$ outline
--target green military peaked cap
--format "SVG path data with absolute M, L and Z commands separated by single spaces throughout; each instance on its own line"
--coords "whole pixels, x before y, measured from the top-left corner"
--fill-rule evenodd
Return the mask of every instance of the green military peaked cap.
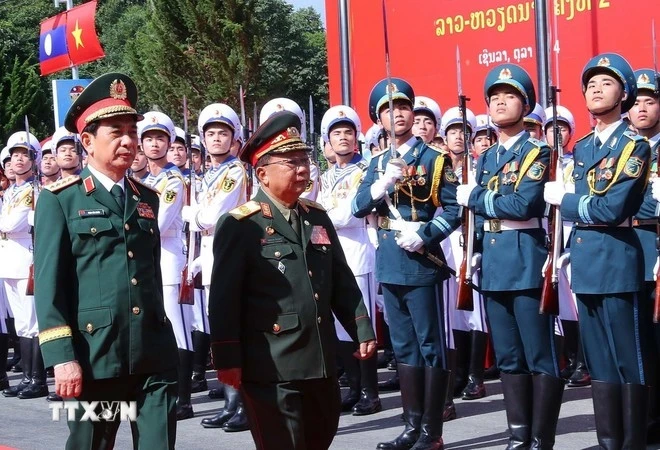
M 311 150 L 303 141 L 300 136 L 299 130 L 301 126 L 301 121 L 297 114 L 287 111 L 280 111 L 273 114 L 263 123 L 259 127 L 248 140 L 239 153 L 239 158 L 243 161 L 251 163 L 254 166 L 260 158 L 268 154 L 284 153 L 301 150 L 306 152 Z
M 93 80 L 83 91 L 71 106 L 65 118 L 65 126 L 68 131 L 75 133 L 81 133 L 86 126 L 95 121 L 115 116 L 128 114 L 136 116 L 137 120 L 142 120 L 142 116 L 138 114 L 135 108 L 138 98 L 136 85 L 129 76 L 119 73 L 107 73 Z

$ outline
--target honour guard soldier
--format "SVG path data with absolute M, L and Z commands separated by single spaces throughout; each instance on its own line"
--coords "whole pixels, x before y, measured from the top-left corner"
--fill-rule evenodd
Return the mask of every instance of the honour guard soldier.
M 436 135 L 441 123 L 442 114 L 439 105 L 432 99 L 428 97 L 416 96 L 413 110 L 415 116 L 413 128 L 413 135 L 420 137 L 426 144 L 431 143 Z
M 221 216 L 246 201 L 246 191 L 247 175 L 242 163 L 230 153 L 230 149 L 239 138 L 241 130 L 238 116 L 232 108 L 223 103 L 214 103 L 207 106 L 201 111 L 198 121 L 198 129 L 205 148 L 212 161 L 212 167 L 205 173 L 201 189 L 197 197 L 197 204 L 183 208 L 183 217 L 192 231 L 201 232 L 201 249 L 196 264 L 202 273 L 202 283 L 205 288 L 205 298 L 208 299 L 213 263 L 213 248 L 216 223 Z M 209 428 L 222 428 L 228 431 L 247 431 L 247 420 L 238 390 L 230 386 L 224 386 L 225 408 L 216 415 L 202 420 L 202 426 Z M 200 367 L 205 368 L 209 343 L 208 326 L 202 326 L 198 323 L 198 329 L 192 334 L 196 349 L 196 378 L 199 378 Z
M 463 167 L 463 155 L 466 150 L 465 139 L 463 132 L 462 125 L 463 121 L 462 112 L 459 107 L 452 107 L 446 111 L 442 118 L 440 131 L 444 138 L 448 151 L 448 153 L 452 161 L 452 165 L 457 177 L 461 178 Z M 471 110 L 466 109 L 466 114 L 468 129 L 471 135 L 476 127 L 476 117 Z
M 574 116 L 569 109 L 558 104 L 557 108 L 557 120 L 559 127 L 559 133 L 562 140 L 561 144 L 563 152 L 560 156 L 565 170 L 570 164 L 572 176 L 573 149 L 570 143 L 575 133 L 576 126 Z M 553 121 L 553 107 L 548 107 L 545 111 L 546 118 L 543 127 L 543 131 L 549 146 L 554 147 L 554 132 L 552 127 Z
M 7 190 L 3 198 L 2 211 L 0 215 L 0 256 L 11 264 L 3 264 L 0 270 L 0 278 L 4 280 L 4 286 L 10 308 L 13 313 L 16 331 L 21 347 L 21 364 L 23 371 L 23 378 L 19 384 L 3 391 L 3 395 L 7 397 L 32 398 L 48 396 L 45 367 L 39 346 L 39 331 L 35 309 L 34 297 L 26 293 L 30 269 L 33 262 L 32 248 L 33 242 L 30 230 L 29 217 L 34 209 L 35 195 L 34 164 L 39 168 L 40 160 L 39 153 L 41 149 L 39 141 L 32 135 L 27 136 L 27 132 L 22 131 L 11 134 L 7 146 L 16 180 Z
M 133 162 L 130 168 L 132 178 L 144 183 L 149 175 L 148 159 L 139 145 Z
M 455 190 L 458 182 L 448 156 L 429 146 L 412 134 L 414 95 L 412 87 L 405 80 L 393 78 L 390 83 L 385 79 L 376 84 L 371 93 L 369 103 L 370 117 L 374 123 L 380 121 L 395 140 L 398 155 L 394 156 L 390 150 L 373 158 L 353 203 L 353 212 L 356 217 L 367 217 L 375 208 L 378 215 L 378 248 L 376 254 L 376 279 L 381 283 L 400 382 L 405 425 L 403 432 L 392 441 L 378 443 L 379 449 L 442 449 L 442 414 L 449 381 L 446 349 L 443 304 L 440 282 L 448 276 L 446 269 L 433 262 L 425 254 L 438 261 L 434 255 L 439 253 L 438 243 L 459 226 L 458 207 L 455 201 Z M 393 105 L 394 124 L 390 119 L 390 97 Z M 441 215 L 434 216 L 439 206 L 444 207 Z
M 42 153 L 40 169 L 42 186 L 50 184 L 58 180 L 60 174 L 60 170 L 57 164 L 56 155 L 53 154 L 52 146 L 54 144 L 52 138 L 42 146 Z
M 358 219 L 352 215 L 351 205 L 368 165 L 362 156 L 356 152 L 357 138 L 361 129 L 361 122 L 356 112 L 350 107 L 340 105 L 331 108 L 324 114 L 321 124 L 323 139 L 331 145 L 336 162 L 321 177 L 321 203 L 326 210 L 337 232 L 338 237 L 350 268 L 360 289 L 364 303 L 375 330 L 376 304 L 377 289 L 374 275 L 375 267 L 375 249 L 369 240 L 367 219 L 375 223 L 374 216 Z M 378 394 L 377 355 L 359 361 L 353 356 L 357 348 L 350 336 L 337 320 L 335 324 L 339 341 L 338 353 L 342 360 L 349 384 L 350 391 L 347 397 L 342 400 L 342 411 L 353 411 L 353 415 L 366 415 L 379 412 L 382 408 Z
M 476 183 L 459 186 L 457 196 L 459 204 L 471 208 L 484 222 L 481 280 L 497 363 L 501 376 L 507 418 L 510 434 L 508 448 L 553 448 L 556 428 L 565 383 L 559 376 L 557 356 L 554 346 L 554 316 L 539 313 L 542 282 L 542 267 L 547 255 L 545 244 L 546 234 L 542 224 L 545 207 L 543 199 L 543 184 L 547 180 L 550 149 L 546 144 L 532 137 L 525 129 L 523 119 L 535 102 L 535 90 L 531 79 L 525 70 L 515 64 L 503 64 L 491 70 L 485 79 L 484 94 L 493 123 L 500 129 L 498 144 L 482 153 L 477 163 Z
M 175 127 L 175 138 L 170 147 L 167 154 L 167 161 L 178 167 L 182 174 L 187 186 L 189 183 L 189 171 L 191 169 L 186 167 L 188 160 L 187 150 L 185 146 L 185 134 L 184 130 L 178 127 Z
M 543 136 L 542 129 L 543 125 L 546 120 L 546 116 L 545 112 L 543 108 L 540 104 L 536 103 L 532 112 L 529 113 L 524 119 L 525 128 L 531 137 L 538 140 L 543 140 Z
M 259 127 L 243 147 L 240 157 L 255 168 L 261 187 L 254 199 L 223 216 L 218 223 L 214 245 L 214 264 L 209 306 L 213 360 L 221 382 L 241 388 L 250 421 L 250 427 L 257 449 L 328 449 L 337 430 L 340 408 L 339 390 L 336 378 L 334 313 L 349 335 L 360 344 L 359 358 L 370 358 L 375 350 L 374 334 L 361 294 L 330 219 L 319 204 L 300 197 L 309 183 L 310 150 L 299 136 L 300 118 L 288 110 L 274 114 Z
M 147 112 L 142 121 L 138 122 L 138 137 L 144 152 L 149 162 L 150 174 L 144 183 L 159 193 L 158 226 L 160 231 L 161 249 L 161 268 L 163 287 L 163 296 L 166 314 L 172 325 L 179 350 L 178 381 L 179 397 L 177 403 L 177 420 L 192 418 L 194 414 L 190 398 L 193 351 L 191 332 L 192 309 L 188 304 L 180 304 L 179 300 L 181 277 L 185 262 L 182 234 L 183 226 L 182 214 L 185 192 L 185 182 L 179 168 L 174 164 L 167 161 L 168 150 L 175 138 L 174 124 L 169 117 L 160 112 Z
M 651 69 L 641 69 L 634 72 L 637 83 L 638 92 L 634 106 L 629 111 L 631 122 L 639 134 L 647 138 L 651 149 L 651 158 L 648 163 L 650 168 L 650 180 L 657 180 L 658 162 L 658 149 L 660 145 L 660 105 L 658 87 L 658 75 Z M 645 314 L 652 310 L 655 299 L 655 276 L 657 272 L 656 262 L 658 258 L 658 250 L 656 244 L 658 219 L 655 214 L 658 203 L 652 196 L 652 189 L 653 183 L 649 183 L 644 195 L 644 200 L 640 209 L 635 215 L 633 225 L 642 245 L 644 256 L 644 269 L 645 300 Z M 647 444 L 660 442 L 660 390 L 657 382 L 660 378 L 660 374 L 658 368 L 660 348 L 660 325 L 652 324 L 655 341 L 655 352 L 649 360 L 647 367 L 654 369 L 648 376 L 651 393 L 649 435 Z
M 173 449 L 175 444 L 176 360 L 176 342 L 163 305 L 160 260 L 161 249 L 158 222 L 158 196 L 152 190 L 124 176 L 137 151 L 137 90 L 131 79 L 120 73 L 110 73 L 93 80 L 71 106 L 64 122 L 68 131 L 80 133 L 82 144 L 89 154 L 89 163 L 79 176 L 73 176 L 51 185 L 41 193 L 36 211 L 35 278 L 37 313 L 41 330 L 39 338 L 46 364 L 55 367 L 56 392 L 63 397 L 99 403 L 98 415 L 105 401 L 136 401 L 138 418 L 132 425 L 134 446 L 138 448 Z M 70 433 L 66 449 L 112 448 L 120 422 L 118 418 L 96 422 L 82 419 L 84 410 L 78 407 L 74 421 L 68 421 Z
M 64 127 L 60 127 L 55 132 L 52 139 L 54 152 L 56 156 L 58 165 L 60 169 L 60 178 L 62 179 L 72 175 L 79 175 L 81 168 L 82 147 L 79 144 L 77 134 L 70 132 Z
M 294 101 L 287 98 L 277 98 L 269 101 L 265 104 L 260 112 L 260 124 L 265 122 L 273 113 L 285 110 L 295 113 L 299 117 L 301 124 L 300 133 L 301 139 L 305 142 L 307 141 L 306 136 L 305 117 L 303 112 L 299 105 Z M 310 183 L 301 197 L 314 201 L 317 199 L 320 187 L 320 171 L 316 161 L 312 161 L 310 168 Z
M 569 244 L 571 251 L 571 285 L 578 302 L 580 332 L 587 363 L 592 379 L 592 393 L 598 442 L 604 449 L 645 448 L 648 393 L 644 368 L 645 349 L 639 339 L 644 334 L 645 321 L 640 320 L 640 308 L 644 301 L 640 299 L 644 278 L 644 254 L 638 235 L 632 226 L 632 218 L 640 210 L 649 169 L 650 148 L 645 138 L 632 132 L 621 119 L 621 114 L 630 110 L 635 103 L 637 86 L 633 71 L 627 61 L 618 54 L 606 53 L 593 57 L 583 69 L 581 80 L 587 108 L 597 122 L 595 130 L 576 142 L 574 150 L 574 169 L 575 193 L 566 192 L 562 182 L 551 182 L 546 185 L 544 197 L 549 204 L 560 205 L 562 219 L 575 222 Z
M 498 138 L 498 132 L 497 127 L 493 124 L 489 114 L 480 114 L 475 117 L 476 125 L 472 135 L 472 144 L 473 156 L 476 160 L 481 153 L 494 144 Z

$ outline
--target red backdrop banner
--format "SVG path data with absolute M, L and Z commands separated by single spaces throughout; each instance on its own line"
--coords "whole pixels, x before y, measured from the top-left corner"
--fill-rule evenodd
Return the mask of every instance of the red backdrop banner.
M 482 82 L 489 70 L 501 62 L 517 63 L 528 70 L 537 87 L 535 20 L 534 1 L 510 0 L 386 0 L 389 42 L 392 76 L 404 78 L 412 84 L 416 94 L 431 97 L 439 103 L 443 111 L 457 104 L 456 47 L 460 48 L 463 92 L 471 99 L 468 106 L 475 114 L 486 113 Z M 601 52 L 614 52 L 622 54 L 634 68 L 653 67 L 652 19 L 660 19 L 660 11 L 655 0 L 548 0 L 549 10 L 548 44 L 551 76 L 560 89 L 559 103 L 569 108 L 576 118 L 579 137 L 590 129 L 590 119 L 585 107 L 580 84 L 580 74 L 588 59 Z M 375 83 L 386 76 L 384 46 L 382 0 L 348 0 L 352 106 L 358 111 L 363 123 L 369 124 L 367 97 Z M 326 0 L 326 12 L 330 105 L 341 104 L 340 50 L 338 0 Z

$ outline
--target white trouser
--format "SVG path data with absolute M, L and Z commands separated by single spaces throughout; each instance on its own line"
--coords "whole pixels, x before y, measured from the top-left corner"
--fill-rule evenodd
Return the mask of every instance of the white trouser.
M 355 278 L 362 295 L 364 304 L 371 319 L 373 329 L 376 329 L 375 319 L 376 315 L 376 299 L 377 287 L 373 273 L 363 274 L 355 277 Z M 335 316 L 334 320 L 337 336 L 340 341 L 352 342 L 353 340 L 344 329 Z
M 10 310 L 7 298 L 5 291 L 4 283 L 0 281 L 0 334 L 6 334 L 8 333 L 6 321 L 10 316 Z
M 461 331 L 478 331 L 486 333 L 489 332 L 486 318 L 485 303 L 484 296 L 477 291 L 473 289 L 473 303 L 474 307 L 472 311 L 464 311 L 455 309 L 453 316 L 453 329 Z M 473 274 L 472 280 L 475 285 L 479 285 L 479 271 Z M 457 291 L 458 286 L 455 279 L 451 278 L 448 282 L 454 282 L 455 288 Z M 454 294 L 453 299 L 454 309 L 456 305 L 456 294 Z
M 570 286 L 571 276 L 571 265 L 569 264 L 559 270 L 558 296 L 559 298 L 559 317 L 561 320 L 578 321 L 578 316 L 576 298 L 572 291 Z
M 192 321 L 191 325 L 193 331 L 200 331 L 209 335 L 209 324 L 207 311 L 206 288 L 202 289 L 195 289 L 194 292 L 195 303 L 192 307 Z
M 178 348 L 185 350 L 193 351 L 192 338 L 191 332 L 192 306 L 185 304 L 179 304 L 179 293 L 180 285 L 167 285 L 163 286 L 164 305 L 166 314 L 172 325 Z
M 15 321 L 15 325 L 17 336 L 31 338 L 38 336 L 38 328 L 34 297 L 25 295 L 28 279 L 4 279 L 4 285 L 5 291 L 11 311 Z

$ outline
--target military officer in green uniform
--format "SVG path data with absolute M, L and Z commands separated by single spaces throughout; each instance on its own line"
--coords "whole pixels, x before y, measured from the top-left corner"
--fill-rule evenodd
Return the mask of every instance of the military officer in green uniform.
M 213 360 L 221 382 L 240 388 L 257 449 L 328 449 L 337 430 L 340 407 L 339 389 L 335 374 L 335 332 L 333 312 L 351 337 L 361 344 L 355 356 L 365 359 L 371 356 L 375 348 L 374 332 L 353 273 L 348 265 L 330 218 L 319 204 L 299 197 L 305 190 L 310 177 L 308 148 L 299 136 L 300 118 L 291 112 L 281 111 L 270 116 L 246 143 L 239 156 L 253 165 L 261 187 L 254 199 L 222 216 L 216 228 L 213 252 L 214 259 L 209 301 L 209 317 Z
M 123 74 L 111 73 L 95 79 L 74 102 L 66 116 L 65 125 L 69 131 L 80 133 L 81 142 L 88 154 L 88 164 L 81 174 L 68 177 L 48 186 L 40 195 L 35 218 L 36 241 L 35 250 L 36 309 L 40 330 L 39 339 L 46 365 L 54 366 L 56 392 L 63 397 L 86 401 L 136 401 L 138 418 L 131 425 L 135 447 L 154 449 L 174 448 L 176 426 L 175 407 L 177 391 L 176 375 L 177 349 L 171 325 L 164 311 L 160 263 L 160 235 L 158 227 L 158 195 L 149 188 L 125 176 L 137 152 L 137 120 L 141 118 L 136 112 L 137 90 L 132 80 Z M 119 421 L 113 420 L 94 422 L 82 420 L 83 408 L 77 408 L 75 420 L 69 422 L 70 433 L 66 449 L 93 449 L 113 447 Z

